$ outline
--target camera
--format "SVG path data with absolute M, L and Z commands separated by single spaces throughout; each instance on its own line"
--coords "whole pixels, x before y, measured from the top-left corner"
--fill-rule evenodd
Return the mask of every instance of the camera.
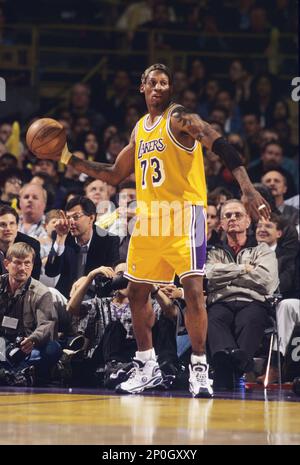
M 96 296 L 100 298 L 104 297 L 108 297 L 111 296 L 112 292 L 116 290 L 124 289 L 126 288 L 128 283 L 128 279 L 123 276 L 123 273 L 119 273 L 116 277 L 113 278 L 109 278 L 105 276 L 100 274 L 95 277 L 95 290 Z
M 16 366 L 20 363 L 26 358 L 27 354 L 22 351 L 21 348 L 21 343 L 25 338 L 22 336 L 17 336 L 14 342 L 11 342 L 7 344 L 6 349 L 6 355 L 7 361 L 11 363 L 11 365 Z

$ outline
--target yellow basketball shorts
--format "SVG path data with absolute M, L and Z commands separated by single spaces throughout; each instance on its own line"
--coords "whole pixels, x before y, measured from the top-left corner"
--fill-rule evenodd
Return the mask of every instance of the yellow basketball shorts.
M 173 283 L 175 274 L 177 274 L 181 280 L 187 276 L 194 275 L 205 275 L 206 248 L 206 209 L 202 206 L 191 205 L 185 217 L 184 225 L 180 230 L 180 223 L 182 227 L 182 220 L 173 216 L 170 221 L 170 228 L 166 228 L 161 217 L 159 220 L 161 224 L 155 224 L 152 219 L 137 220 L 135 227 L 130 240 L 127 257 L 127 269 L 124 275 L 131 281 L 145 283 Z

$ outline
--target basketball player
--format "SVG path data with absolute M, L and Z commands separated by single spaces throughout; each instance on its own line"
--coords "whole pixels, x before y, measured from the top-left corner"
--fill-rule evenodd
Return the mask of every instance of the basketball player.
M 162 377 L 153 348 L 151 330 L 154 320 L 150 298 L 154 283 L 172 283 L 175 273 L 180 277 L 187 307 L 185 321 L 192 346 L 189 382 L 191 394 L 195 397 L 213 397 L 213 392 L 208 374 L 208 366 L 205 353 L 205 348 L 207 329 L 207 318 L 203 294 L 203 277 L 205 270 L 206 227 L 205 220 L 206 196 L 206 186 L 202 150 L 202 145 L 220 156 L 232 172 L 239 183 L 250 213 L 254 217 L 262 216 L 268 218 L 270 211 L 268 204 L 253 187 L 235 149 L 208 124 L 197 115 L 188 113 L 183 107 L 171 103 L 172 79 L 169 69 L 164 64 L 154 64 L 144 71 L 141 79 L 140 92 L 144 94 L 149 113 L 140 119 L 133 130 L 129 144 L 122 149 L 114 165 L 83 160 L 77 158 L 69 152 L 67 147 L 63 150 L 61 161 L 91 176 L 102 180 L 110 184 L 116 185 L 135 171 L 138 208 L 138 218 L 130 242 L 127 260 L 127 276 L 130 281 L 129 294 L 133 325 L 138 347 L 129 379 L 118 386 L 118 392 L 137 393 L 160 384 Z M 171 233 L 163 236 L 161 226 L 157 224 L 157 220 L 162 219 L 163 214 L 152 207 L 156 202 L 175 203 L 175 207 L 168 216 L 172 227 L 181 222 L 180 209 L 187 220 L 187 226 L 181 234 Z M 142 235 L 141 231 L 145 225 L 150 227 L 147 234 Z M 153 226 L 155 234 L 149 232 Z

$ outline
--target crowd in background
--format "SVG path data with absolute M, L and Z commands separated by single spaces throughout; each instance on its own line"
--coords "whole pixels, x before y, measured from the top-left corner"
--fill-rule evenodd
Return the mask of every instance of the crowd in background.
M 71 291 L 71 309 L 76 308 L 76 317 L 86 318 L 88 307 L 91 313 L 90 319 L 81 324 L 84 329 L 80 334 L 91 334 L 96 304 L 86 305 L 84 314 L 80 313 L 78 301 L 74 304 L 71 289 L 91 301 L 96 298 L 92 283 L 101 266 L 104 277 L 111 278 L 116 275 L 112 268 L 125 261 L 129 238 L 127 223 L 134 219 L 135 181 L 133 175 L 119 186 L 114 187 L 78 172 L 71 166 L 65 166 L 51 160 L 38 160 L 29 150 L 25 142 L 26 129 L 36 119 L 45 115 L 38 112 L 25 121 L 16 119 L 13 113 L 0 121 L 0 251 L 2 274 L 6 273 L 5 261 L 8 248 L 16 242 L 28 242 L 35 250 L 34 264 L 31 276 L 43 284 L 60 292 L 65 311 Z M 186 69 L 175 69 L 173 86 L 174 100 L 207 121 L 236 148 L 244 162 L 251 180 L 270 203 L 274 216 L 270 226 L 260 225 L 264 231 L 259 238 L 255 223 L 244 227 L 255 246 L 264 241 L 272 246 L 278 241 L 289 263 L 279 289 L 287 297 L 299 298 L 299 283 L 295 280 L 297 264 L 299 260 L 299 150 L 289 89 L 267 70 L 266 62 L 262 65 L 246 59 L 232 59 L 226 71 L 227 79 L 219 79 L 215 77 L 216 65 L 213 59 L 201 59 L 195 54 Z M 197 43 L 189 36 L 189 43 L 175 43 L 171 36 L 158 35 L 156 47 L 166 49 L 174 47 L 195 50 L 211 50 L 217 46 L 225 51 L 240 52 L 238 43 L 234 44 L 222 37 L 221 32 L 234 30 L 254 34 L 249 40 L 247 53 L 257 50 L 268 52 L 269 41 L 262 43 L 257 34 L 268 31 L 271 41 L 271 31 L 274 26 L 283 32 L 290 31 L 295 18 L 292 14 L 292 2 L 276 2 L 276 8 L 270 9 L 270 2 L 240 1 L 237 9 L 232 10 L 233 2 L 222 6 L 222 15 L 214 13 L 220 10 L 219 2 L 210 2 L 210 8 L 200 8 L 196 2 L 138 2 L 120 10 L 116 28 L 127 31 L 128 44 L 134 50 L 145 47 L 145 33 L 136 31 L 136 27 L 168 29 L 175 32 L 179 22 L 184 20 L 184 28 L 200 32 Z M 56 111 L 54 117 L 65 127 L 69 149 L 80 158 L 113 164 L 121 149 L 125 146 L 136 123 L 145 111 L 145 105 L 129 66 L 116 67 L 111 82 L 94 79 L 89 83 L 74 83 L 68 101 Z M 217 155 L 205 149 L 205 161 L 208 195 L 208 249 L 213 248 L 227 237 L 220 213 L 222 206 L 227 200 L 240 198 L 239 189 L 231 174 Z M 182 300 L 175 290 L 168 289 L 159 296 L 153 290 L 159 306 L 174 321 Z M 104 307 L 116 315 L 118 307 L 128 312 L 128 300 L 125 291 L 119 291 Z M 171 341 L 169 355 L 161 361 L 175 362 L 176 355 Z M 117 349 L 102 359 L 106 363 L 116 359 Z M 105 238 L 98 235 L 97 230 L 108 230 L 111 234 Z M 167 296 L 179 300 L 178 309 L 172 307 L 174 300 L 166 301 Z M 274 238 L 270 229 L 272 225 L 282 233 Z M 67 317 L 64 311 L 58 314 L 59 325 Z M 80 327 L 77 320 L 76 330 L 69 331 L 70 336 L 76 336 Z M 89 276 L 89 287 L 79 279 Z M 90 6 L 97 2 L 85 2 L 86 15 Z M 209 34 L 217 31 L 221 34 L 212 39 Z M 123 330 L 112 326 L 110 332 Z M 88 251 L 81 250 L 88 241 Z M 160 331 L 166 334 L 166 323 Z M 83 261 L 78 265 L 78 253 Z M 117 364 L 127 360 L 117 360 Z

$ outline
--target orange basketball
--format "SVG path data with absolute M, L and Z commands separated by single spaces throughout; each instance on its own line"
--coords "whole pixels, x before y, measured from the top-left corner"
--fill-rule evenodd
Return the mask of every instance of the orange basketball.
M 44 159 L 50 159 L 59 160 L 64 146 L 66 143 L 66 133 L 64 127 L 56 120 L 49 118 L 41 118 L 32 123 L 28 129 L 26 136 L 26 142 L 29 150 L 39 158 Z

